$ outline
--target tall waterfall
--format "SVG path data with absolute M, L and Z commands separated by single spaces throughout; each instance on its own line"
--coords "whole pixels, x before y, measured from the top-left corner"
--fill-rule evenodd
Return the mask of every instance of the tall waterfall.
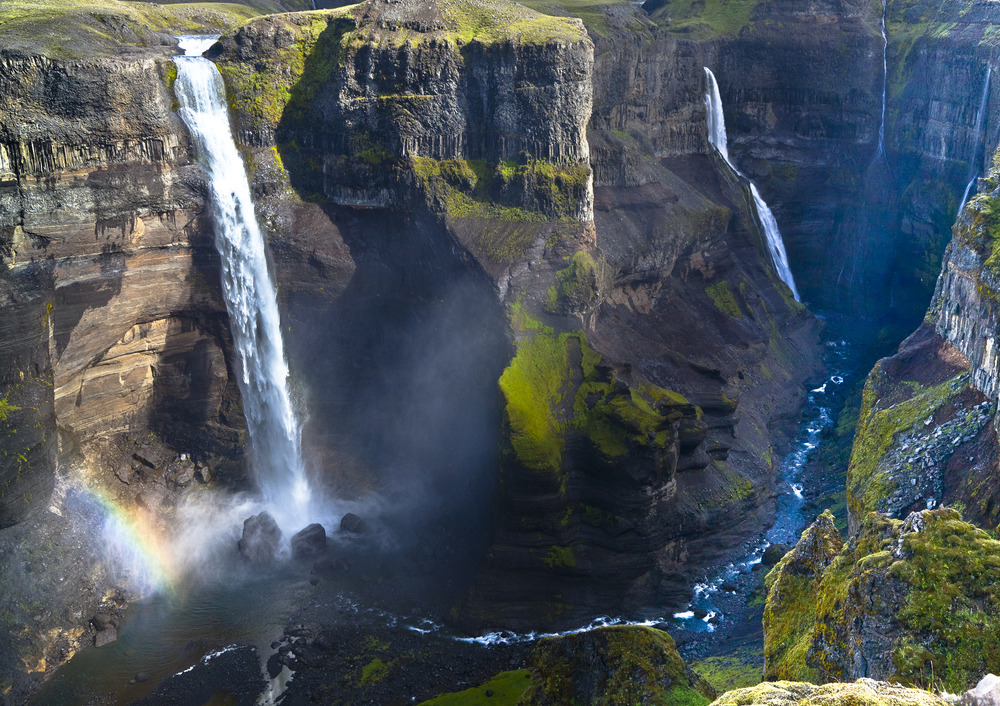
M 970 179 L 965 190 L 958 211 L 959 215 L 966 204 L 972 188 L 977 180 L 979 171 L 980 147 L 985 145 L 985 136 L 983 132 L 983 124 L 989 92 L 989 88 L 991 76 L 991 64 L 987 64 L 987 70 L 980 102 L 974 127 L 974 132 L 976 141 L 970 163 Z
M 311 496 L 301 452 L 300 427 L 291 402 L 288 384 L 289 370 L 284 356 L 275 288 L 267 267 L 264 240 L 256 219 L 245 169 L 231 132 L 223 82 L 215 65 L 200 55 L 218 38 L 180 37 L 180 45 L 186 56 L 175 57 L 178 73 L 175 89 L 181 105 L 180 114 L 190 131 L 211 187 L 216 246 L 221 257 L 223 292 L 231 323 L 233 337 L 241 366 L 240 386 L 253 455 L 254 474 L 268 509 L 284 527 L 302 526 L 307 520 Z
M 801 301 L 789 266 L 787 255 L 775 217 L 759 193 L 755 185 L 732 164 L 728 153 L 727 140 L 721 98 L 717 82 L 711 70 L 705 66 L 707 86 L 704 99 L 707 117 L 709 141 L 732 170 L 749 183 L 749 188 L 757 210 L 760 223 L 765 233 L 770 256 L 774 267 L 782 281 L 788 286 L 796 300 Z
M 879 132 L 879 137 L 876 157 L 885 155 L 884 148 L 886 103 L 887 97 L 887 49 L 888 41 L 886 27 L 886 19 L 887 5 L 886 0 L 882 0 L 881 35 L 883 39 L 883 74 L 882 97 L 881 114 Z

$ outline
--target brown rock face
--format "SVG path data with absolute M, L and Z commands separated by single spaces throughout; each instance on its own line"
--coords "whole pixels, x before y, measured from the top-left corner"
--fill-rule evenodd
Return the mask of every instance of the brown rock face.
M 144 432 L 158 426 L 187 427 L 191 435 L 210 443 L 228 385 L 226 318 L 219 291 L 216 259 L 208 225 L 200 219 L 199 171 L 189 164 L 187 141 L 172 111 L 164 61 L 142 53 L 130 59 L 93 58 L 64 64 L 37 57 L 4 55 L 0 142 L 0 240 L 3 256 L 2 290 L 15 315 L 4 318 L 3 390 L 9 405 L 20 407 L 7 417 L 8 431 L 25 460 L 0 471 L 5 490 L 0 525 L 14 523 L 45 501 L 55 460 L 52 446 L 57 428 L 65 434 L 64 452 L 101 435 Z

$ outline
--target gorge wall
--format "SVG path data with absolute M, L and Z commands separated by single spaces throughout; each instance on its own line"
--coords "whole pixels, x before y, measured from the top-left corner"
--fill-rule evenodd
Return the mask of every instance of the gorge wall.
M 909 16 L 919 8 L 890 5 L 886 157 L 877 158 L 882 79 L 878 7 L 868 3 L 742 3 L 719 16 L 717 4 L 608 4 L 576 21 L 497 2 L 414 4 L 372 1 L 352 8 L 261 17 L 226 35 L 210 55 L 221 67 L 273 261 L 296 397 L 307 412 L 303 443 L 318 480 L 334 496 L 382 498 L 372 515 L 392 533 L 402 569 L 416 575 L 464 565 L 453 586 L 454 620 L 470 629 L 572 625 L 606 611 L 656 612 L 687 602 L 691 581 L 770 521 L 785 436 L 797 419 L 801 382 L 818 367 L 817 324 L 773 273 L 744 185 L 718 168 L 705 134 L 703 66 L 719 77 L 735 163 L 760 186 L 781 224 L 804 299 L 817 307 L 905 317 L 923 305 L 947 228 L 979 147 L 976 122 L 992 146 L 998 116 L 978 110 L 991 44 L 992 6 L 942 5 L 937 23 Z M 194 454 L 201 479 L 240 488 L 244 432 L 201 175 L 174 109 L 170 38 L 126 22 L 123 37 L 138 46 L 115 59 L 105 44 L 67 55 L 29 45 L 0 56 L 0 245 L 5 316 L 0 326 L 0 417 L 7 453 L 0 461 L 0 522 L 28 542 L 30 523 L 46 519 L 54 480 L 86 477 L 127 505 L 156 507 L 196 470 L 178 454 Z M 978 281 L 954 275 L 943 291 L 938 336 L 912 341 L 919 370 L 899 378 L 935 389 L 914 408 L 913 425 L 931 413 L 949 442 L 981 443 L 992 350 L 961 343 L 990 308 Z M 938 480 L 927 473 L 891 500 L 901 508 L 925 502 Z M 83 638 L 48 640 L 42 672 Z M 981 274 L 975 259 L 953 244 L 948 268 Z M 944 465 L 962 485 L 954 498 L 972 498 L 974 473 Z M 852 490 L 852 524 L 878 498 Z M 870 394 L 865 419 L 896 397 Z M 71 622 L 56 614 L 43 617 L 44 628 Z M 30 605 L 11 613 L 24 624 Z

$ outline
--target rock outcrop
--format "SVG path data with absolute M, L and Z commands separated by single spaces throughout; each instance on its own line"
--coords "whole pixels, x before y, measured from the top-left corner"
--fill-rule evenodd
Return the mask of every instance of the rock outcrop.
M 997 285 L 993 249 L 994 209 L 999 197 L 1000 170 L 994 165 L 958 218 L 924 325 L 902 344 L 897 355 L 878 362 L 868 379 L 848 476 L 848 499 L 851 529 L 857 529 L 865 513 L 873 509 L 899 517 L 914 509 L 946 503 L 962 508 L 967 517 L 990 529 L 1000 523 L 1000 486 L 997 482 L 998 454 L 996 403 L 998 395 L 996 336 L 1000 322 L 996 300 Z
M 847 681 L 864 677 L 922 685 L 941 684 L 950 692 L 961 692 L 975 684 L 1000 657 L 1000 623 L 997 608 L 1000 597 L 1000 543 L 965 521 L 952 509 L 914 511 L 904 522 L 870 512 L 857 534 L 831 559 L 830 554 L 839 539 L 826 516 L 805 532 L 797 548 L 767 578 L 771 586 L 766 613 L 767 674 L 808 674 L 814 668 L 822 681 Z M 797 553 L 827 566 L 796 576 L 793 571 Z
M 531 683 L 518 703 L 550 706 L 583 703 L 601 706 L 626 703 L 706 704 L 716 697 L 714 689 L 684 664 L 669 634 L 653 628 L 628 626 L 615 626 L 559 637 L 542 639 L 531 655 Z
M 812 683 L 783 681 L 762 683 L 758 686 L 734 690 L 723 695 L 711 706 L 853 706 L 857 705 L 872 706 L 946 706 L 950 702 L 928 691 L 865 678 L 853 683 L 831 683 L 818 686 Z

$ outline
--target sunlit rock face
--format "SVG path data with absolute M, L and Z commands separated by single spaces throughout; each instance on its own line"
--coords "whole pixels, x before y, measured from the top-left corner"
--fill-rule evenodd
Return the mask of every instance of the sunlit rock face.
M 0 141 L 0 230 L 2 234 L 4 274 L 0 282 L 13 316 L 5 317 L 4 391 L 8 405 L 20 407 L 6 422 L 19 455 L 16 464 L 5 458 L 2 522 L 10 525 L 46 501 L 55 461 L 53 453 L 57 429 L 62 433 L 64 455 L 98 435 L 129 433 L 140 435 L 150 428 L 178 427 L 210 446 L 229 378 L 225 353 L 229 345 L 211 233 L 201 219 L 200 172 L 190 161 L 186 137 L 172 111 L 167 63 L 142 54 L 132 59 L 91 58 L 73 63 L 12 54 L 4 57 L 4 88 L 0 104 L 5 123 Z

